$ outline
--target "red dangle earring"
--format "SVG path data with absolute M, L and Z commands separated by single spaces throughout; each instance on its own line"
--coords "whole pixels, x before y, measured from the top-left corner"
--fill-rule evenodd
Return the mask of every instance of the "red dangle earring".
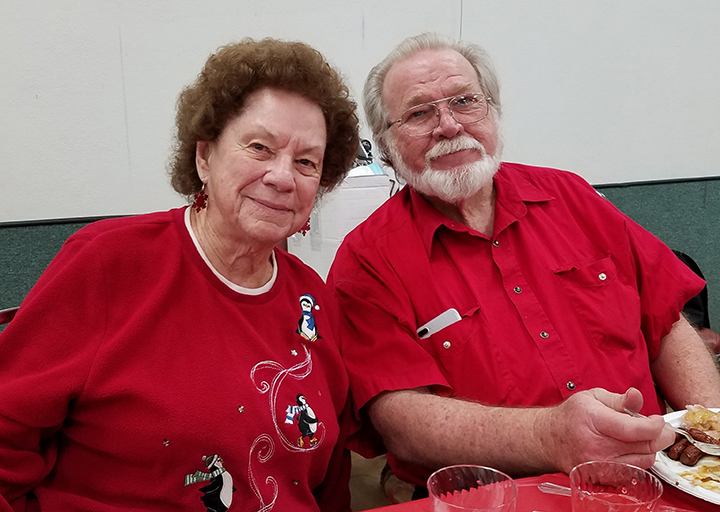
M 300 233 L 304 236 L 310 231 L 311 227 L 310 222 L 310 218 L 308 218 L 306 222 L 300 230 L 298 230 L 298 233 Z
M 194 200 L 191 206 L 198 213 L 207 207 L 208 199 L 208 195 L 204 192 L 205 186 L 204 182 L 200 191 L 194 195 Z

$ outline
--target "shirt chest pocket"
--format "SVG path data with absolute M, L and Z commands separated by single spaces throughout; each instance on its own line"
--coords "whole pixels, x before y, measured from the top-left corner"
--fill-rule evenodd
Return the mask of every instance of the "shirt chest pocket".
M 420 343 L 432 354 L 437 358 L 442 356 L 451 348 L 460 349 L 480 328 L 478 305 L 455 309 L 461 318 L 452 320 L 452 316 L 447 311 L 418 329 L 418 334 L 421 339 Z M 439 324 L 433 329 L 433 325 L 437 320 L 441 320 Z M 430 333 L 426 332 L 429 327 Z
M 503 404 L 507 397 L 509 375 L 496 349 L 488 336 L 488 331 L 484 323 L 483 316 L 478 304 L 465 308 L 457 308 L 462 318 L 456 322 L 420 341 L 424 347 L 434 358 L 453 389 L 452 396 L 472 399 L 491 404 Z
M 585 325 L 598 346 L 625 346 L 629 348 L 636 347 L 640 325 L 639 297 L 636 289 L 622 282 L 611 256 L 604 255 L 585 262 L 556 269 L 554 272 L 560 280 L 562 286 L 580 318 Z

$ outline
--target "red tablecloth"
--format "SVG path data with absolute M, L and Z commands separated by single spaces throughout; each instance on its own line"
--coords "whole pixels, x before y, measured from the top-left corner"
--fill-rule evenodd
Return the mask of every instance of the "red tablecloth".
M 539 491 L 536 486 L 542 482 L 550 482 L 561 485 L 569 486 L 569 480 L 567 475 L 559 473 L 516 480 L 519 490 L 516 512 L 530 512 L 537 510 L 548 512 L 571 512 L 571 503 L 569 497 L 546 494 Z M 699 499 L 668 485 L 664 484 L 664 491 L 660 500 L 661 504 L 697 512 L 720 512 L 720 506 Z M 431 512 L 431 506 L 428 498 L 408 503 L 379 508 L 382 512 Z

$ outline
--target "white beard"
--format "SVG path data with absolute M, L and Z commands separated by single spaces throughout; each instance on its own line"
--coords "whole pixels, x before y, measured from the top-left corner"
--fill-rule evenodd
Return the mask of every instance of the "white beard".
M 460 201 L 470 198 L 491 182 L 501 163 L 502 143 L 502 137 L 498 129 L 498 140 L 495 155 L 488 155 L 483 145 L 470 136 L 462 136 L 457 138 L 440 140 L 431 148 L 425 156 L 425 169 L 421 172 L 414 172 L 406 165 L 397 148 L 394 139 L 390 137 L 388 152 L 392 160 L 395 171 L 408 185 L 423 195 L 435 197 L 448 204 L 456 204 Z M 475 162 L 451 169 L 443 170 L 437 170 L 432 167 L 432 160 L 439 157 L 459 151 L 465 149 L 477 149 L 483 157 Z

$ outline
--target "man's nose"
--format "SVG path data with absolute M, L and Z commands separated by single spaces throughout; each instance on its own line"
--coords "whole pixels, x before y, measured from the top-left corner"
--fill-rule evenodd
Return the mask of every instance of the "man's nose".
M 446 138 L 451 138 L 457 135 L 461 131 L 463 130 L 463 125 L 456 120 L 453 115 L 452 112 L 448 106 L 437 106 L 438 125 L 433 132 L 433 137 L 437 139 Z

